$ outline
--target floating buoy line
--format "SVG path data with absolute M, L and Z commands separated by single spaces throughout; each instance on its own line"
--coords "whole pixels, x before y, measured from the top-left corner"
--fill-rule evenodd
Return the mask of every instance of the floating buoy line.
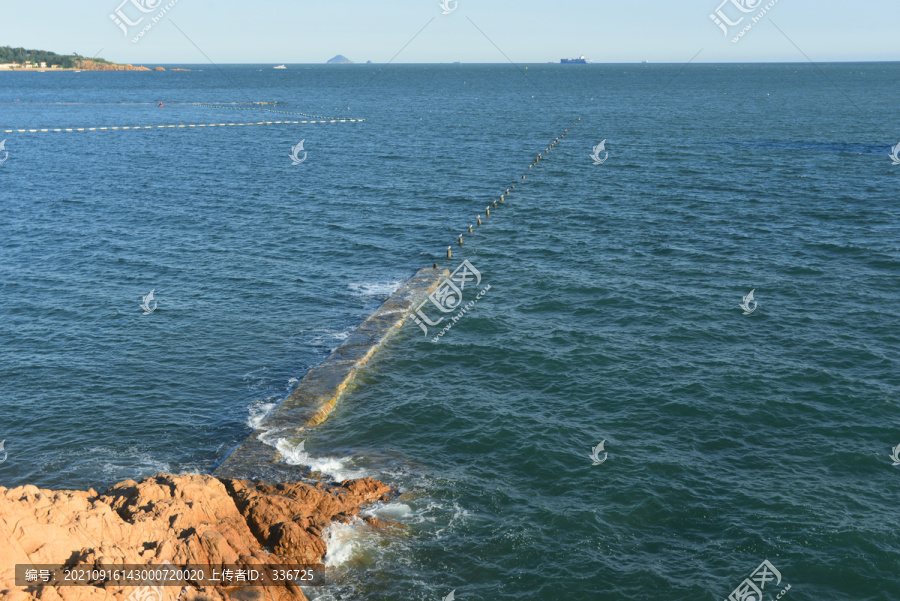
M 259 107 L 263 104 L 275 105 L 277 103 L 260 102 L 247 104 L 257 105 L 249 107 L 229 106 L 212 103 L 170 103 L 169 106 L 177 105 L 224 110 L 259 111 L 279 114 L 303 116 L 307 120 L 288 120 L 249 122 L 235 122 L 192 124 L 175 124 L 140 126 L 119 126 L 64 128 L 17 128 L 0 130 L 4 133 L 70 132 L 137 130 L 221 127 L 259 126 L 277 124 L 302 124 L 364 122 L 364 119 L 341 118 L 310 114 L 302 112 L 281 111 Z M 82 104 L 86 105 L 115 104 L 154 104 L 152 103 L 45 103 L 49 104 Z M 7 104 L 23 104 L 21 103 L 3 103 Z
M 495 200 L 485 208 L 485 219 L 489 218 L 491 214 L 491 207 L 498 208 L 508 200 L 515 190 L 516 186 L 512 184 L 499 194 L 499 202 Z M 543 152 L 538 154 L 529 166 L 529 169 L 536 167 L 543 158 L 557 145 L 565 138 L 569 130 L 565 128 L 564 132 L 554 139 Z M 477 226 L 482 226 L 483 224 L 481 215 L 479 213 L 476 217 Z M 462 232 L 458 236 L 458 244 L 462 247 L 464 238 Z M 452 258 L 451 246 L 448 246 L 446 252 L 448 260 Z M 470 224 L 467 229 L 468 233 L 472 234 L 475 226 Z M 572 124 L 576 126 L 581 119 L 579 116 Z M 522 175 L 519 183 L 526 179 L 526 175 Z
M 313 124 L 336 123 L 356 123 L 363 122 L 363 119 L 333 119 L 329 120 L 286 120 L 251 122 L 232 122 L 197 124 L 174 124 L 139 126 L 113 126 L 70 128 L 46 128 L 12 129 L 0 130 L 6 133 L 75 132 L 140 130 L 205 128 L 222 127 L 259 126 L 278 124 Z

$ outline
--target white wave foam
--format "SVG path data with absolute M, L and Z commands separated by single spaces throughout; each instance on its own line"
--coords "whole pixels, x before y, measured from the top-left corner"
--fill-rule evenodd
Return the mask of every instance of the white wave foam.
M 275 447 L 280 438 L 278 436 L 285 428 L 268 428 L 262 427 L 257 434 L 258 441 L 259 440 L 268 446 Z
M 94 471 L 99 471 L 106 476 L 121 480 L 128 478 L 138 480 L 161 473 L 172 473 L 171 464 L 166 461 L 158 459 L 149 452 L 132 447 L 127 449 L 110 449 L 106 447 L 95 447 L 89 449 L 83 454 L 87 457 L 96 457 Z
M 351 283 L 348 287 L 354 295 L 365 298 L 377 297 L 380 298 L 387 298 L 403 285 L 403 281 L 397 281 L 386 283 L 369 282 L 357 283 Z
M 413 508 L 406 503 L 396 502 L 390 502 L 386 503 L 379 503 L 368 507 L 361 512 L 362 515 L 396 521 L 403 522 L 408 521 L 413 514 Z
M 324 532 L 327 551 L 323 561 L 327 568 L 337 567 L 345 563 L 354 556 L 363 543 L 363 539 L 366 533 L 362 521 L 357 518 L 348 523 L 332 523 Z
M 438 537 L 446 531 L 454 529 L 457 522 L 465 522 L 469 516 L 468 511 L 460 506 L 457 502 L 453 502 L 453 514 L 443 528 L 438 529 L 434 534 Z
M 449 506 L 443 502 L 431 501 L 424 507 L 409 510 L 409 513 L 396 516 L 385 515 L 385 517 L 408 524 L 415 524 L 421 526 L 432 532 L 436 538 L 440 538 L 445 532 L 454 530 L 460 522 L 466 522 L 471 515 L 455 501 Z
M 208 465 L 204 464 L 191 463 L 182 466 L 180 470 L 167 472 L 177 476 L 192 475 L 202 475 L 208 471 Z
M 322 344 L 330 346 L 335 343 L 341 343 L 349 337 L 356 330 L 355 326 L 344 330 L 322 329 L 312 330 L 315 332 L 321 332 L 312 338 L 312 342 L 316 344 Z
M 247 423 L 250 428 L 254 430 L 258 428 L 270 411 L 276 407 L 278 403 L 278 397 L 270 397 L 253 401 L 248 408 L 248 418 Z
M 355 565 L 371 563 L 377 556 L 403 554 L 411 550 L 401 536 L 385 539 L 385 531 L 371 528 L 362 518 L 355 518 L 349 523 L 334 523 L 325 530 L 324 534 L 327 550 L 324 560 L 325 565 L 330 568 L 339 567 L 352 561 Z M 403 502 L 379 502 L 360 511 L 361 517 L 373 517 L 400 524 L 431 524 L 420 531 L 421 533 L 439 540 L 447 529 L 455 527 L 458 521 L 466 519 L 470 515 L 455 502 L 450 506 L 434 502 L 419 508 Z
M 111 474 L 131 468 L 138 476 L 137 478 L 131 477 L 138 480 L 142 478 L 149 477 L 161 473 L 172 473 L 171 466 L 168 462 L 146 458 L 142 458 L 139 464 L 132 466 L 127 466 L 110 463 L 104 464 L 103 472 Z
M 293 465 L 308 465 L 309 456 L 305 449 L 305 440 L 295 444 L 285 438 L 278 438 L 273 445 L 279 452 L 286 463 Z
M 273 444 L 260 435 L 259 439 L 277 449 L 285 462 L 291 465 L 300 465 L 307 466 L 311 471 L 323 474 L 338 482 L 365 477 L 365 473 L 361 470 L 350 467 L 353 457 L 313 457 L 305 449 L 305 440 L 296 444 L 286 438 L 278 438 Z

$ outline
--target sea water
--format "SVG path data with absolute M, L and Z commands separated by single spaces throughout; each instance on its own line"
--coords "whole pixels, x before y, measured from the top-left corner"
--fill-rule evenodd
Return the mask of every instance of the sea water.
M 207 471 L 227 454 L 319 362 L 416 269 L 436 263 L 453 270 L 465 259 L 482 275 L 480 285 L 464 290 L 466 305 L 488 284 L 491 290 L 438 341 L 409 322 L 371 362 L 325 424 L 294 437 L 275 437 L 287 465 L 304 462 L 330 478 L 373 476 L 401 489 L 403 496 L 365 511 L 403 526 L 374 534 L 359 521 L 328 531 L 332 586 L 309 592 L 319 599 L 441 599 L 454 590 L 457 600 L 724 599 L 766 560 L 781 573 L 764 592 L 796 599 L 897 601 L 900 470 L 888 455 L 899 442 L 900 171 L 887 156 L 900 137 L 896 124 L 897 64 L 641 65 L 479 65 L 213 66 L 195 65 L 190 72 L 0 74 L 0 129 L 122 127 L 311 119 L 296 113 L 366 121 L 92 132 L 0 133 L 9 156 L 0 167 L 0 433 L 8 458 L 0 466 L 0 485 L 99 489 L 126 478 Z M 568 127 L 569 134 L 531 170 L 527 165 Z M 609 159 L 595 166 L 589 154 L 605 138 Z M 737 306 L 752 289 L 758 306 L 750 316 Z M 307 160 L 296 166 L 288 155 L 302 139 Z M 152 289 L 157 309 L 146 316 L 138 304 Z M 604 462 L 594 466 L 590 450 L 605 439 Z M 497 209 L 491 205 L 513 183 L 517 186 Z

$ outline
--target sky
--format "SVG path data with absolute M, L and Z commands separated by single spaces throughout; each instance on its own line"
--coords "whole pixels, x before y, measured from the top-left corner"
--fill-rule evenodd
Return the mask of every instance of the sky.
M 356 62 L 397 63 L 483 62 L 545 63 L 583 54 L 598 63 L 647 62 L 656 63 L 718 62 L 900 61 L 900 0 L 723 0 L 654 0 L 446 0 L 449 13 L 444 15 L 439 0 L 352 0 L 348 1 L 274 0 L 72 0 L 0 0 L 0 46 L 24 47 L 135 64 L 322 63 L 339 53 Z M 717 11 L 737 26 L 720 29 L 709 16 Z M 109 16 L 117 14 L 139 24 L 121 30 Z M 140 37 L 135 35 L 161 11 L 167 12 Z M 753 26 L 734 42 L 736 34 L 749 23 Z M 750 20 L 768 7 L 768 11 L 754 24 Z

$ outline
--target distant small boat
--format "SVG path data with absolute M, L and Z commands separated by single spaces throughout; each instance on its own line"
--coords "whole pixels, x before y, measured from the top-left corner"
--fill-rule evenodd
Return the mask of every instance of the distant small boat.
M 283 63 L 282 65 L 279 65 L 272 68 L 276 69 L 286 69 L 286 67 Z

